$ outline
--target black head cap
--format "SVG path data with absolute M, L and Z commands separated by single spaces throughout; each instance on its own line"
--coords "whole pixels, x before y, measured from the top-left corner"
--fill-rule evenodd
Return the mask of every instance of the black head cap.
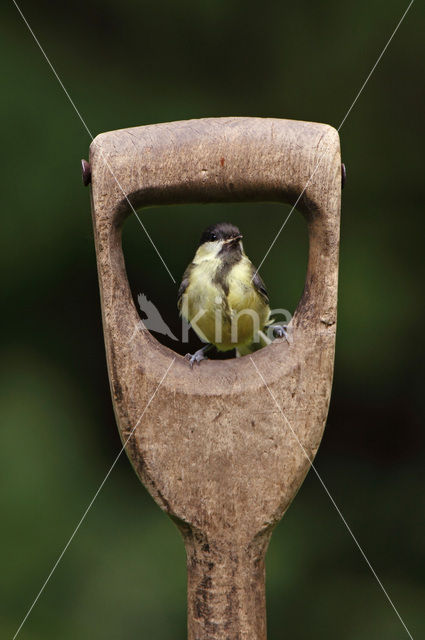
M 233 238 L 241 237 L 241 234 L 238 228 L 234 225 L 230 223 L 226 222 L 222 222 L 209 226 L 202 234 L 199 245 L 201 245 L 206 242 L 221 240 L 229 240 Z

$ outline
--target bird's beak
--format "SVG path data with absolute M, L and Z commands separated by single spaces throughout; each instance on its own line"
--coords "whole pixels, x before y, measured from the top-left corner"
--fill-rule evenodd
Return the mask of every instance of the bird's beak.
M 234 237 L 229 239 L 229 240 L 224 241 L 227 245 L 227 243 L 232 244 L 236 244 L 244 237 L 241 235 L 239 235 Z

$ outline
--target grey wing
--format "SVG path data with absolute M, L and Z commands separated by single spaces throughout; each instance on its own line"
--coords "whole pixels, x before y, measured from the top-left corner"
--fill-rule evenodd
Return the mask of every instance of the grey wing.
M 193 267 L 193 263 L 191 263 L 187 268 L 184 273 L 183 276 L 178 292 L 177 297 L 177 306 L 179 310 L 180 312 L 181 310 L 182 302 L 182 298 L 189 284 L 190 273 L 191 273 Z
M 252 281 L 253 285 L 257 292 L 263 300 L 268 306 L 269 303 L 269 299 L 267 291 L 264 283 L 262 279 L 258 273 L 255 269 L 255 267 L 253 267 L 253 277 Z

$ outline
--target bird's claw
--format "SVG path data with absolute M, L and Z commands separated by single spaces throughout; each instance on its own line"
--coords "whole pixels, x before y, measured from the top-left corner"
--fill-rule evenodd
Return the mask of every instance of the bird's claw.
M 275 325 L 273 328 L 273 337 L 279 339 L 284 338 L 289 342 L 288 336 L 287 325 Z
M 191 369 L 195 363 L 199 365 L 202 360 L 207 359 L 209 359 L 205 356 L 204 349 L 200 349 L 193 354 L 188 353 L 185 355 L 185 359 L 189 362 Z

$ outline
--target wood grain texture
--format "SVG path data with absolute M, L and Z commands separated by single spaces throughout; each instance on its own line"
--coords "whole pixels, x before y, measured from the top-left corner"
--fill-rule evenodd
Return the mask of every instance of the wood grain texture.
M 271 532 L 290 504 L 310 466 L 302 446 L 312 461 L 318 449 L 326 420 L 332 383 L 336 321 L 341 175 L 339 140 L 336 130 L 327 125 L 276 119 L 244 118 L 217 118 L 151 125 L 97 135 L 90 148 L 92 176 L 92 208 L 107 359 L 115 413 L 123 443 L 146 408 L 145 414 L 125 449 L 137 473 L 160 507 L 172 517 L 183 534 L 187 552 L 188 586 L 188 640 L 266 640 L 264 557 Z M 209 361 L 191 369 L 185 359 L 163 346 L 140 324 L 127 279 L 121 244 L 121 227 L 130 210 L 122 191 L 128 195 L 134 207 L 191 202 L 269 201 L 294 203 L 308 182 L 297 208 L 307 217 L 309 237 L 309 259 L 304 292 L 290 326 L 291 343 L 279 340 L 249 357 L 223 361 Z M 146 407 L 173 358 L 177 358 L 152 402 Z M 296 435 L 296 438 L 271 397 L 270 391 L 280 406 Z M 251 361 L 266 379 L 267 388 Z

